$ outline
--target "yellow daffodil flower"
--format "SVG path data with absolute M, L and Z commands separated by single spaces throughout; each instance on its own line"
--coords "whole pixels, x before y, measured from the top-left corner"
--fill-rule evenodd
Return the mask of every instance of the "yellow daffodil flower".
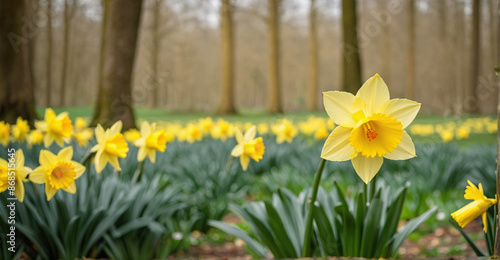
M 269 130 L 269 125 L 266 123 L 259 123 L 257 126 L 257 131 L 260 135 L 264 135 L 268 134 Z
M 222 119 L 219 119 L 216 125 L 212 128 L 211 133 L 212 138 L 216 139 L 220 139 L 224 141 L 228 138 L 233 136 L 234 134 L 234 127 L 228 122 Z
M 95 165 L 97 173 L 101 173 L 107 164 L 109 162 L 116 170 L 121 171 L 119 163 L 118 158 L 125 158 L 129 149 L 128 144 L 125 140 L 124 136 L 120 133 L 122 128 L 122 121 L 117 121 L 111 128 L 104 130 L 102 126 L 98 125 L 95 130 L 95 135 L 97 140 L 97 144 L 93 147 L 92 146 L 91 152 L 96 152 L 95 159 Z
M 73 130 L 73 126 L 66 112 L 56 115 L 54 111 L 50 108 L 47 108 L 45 111 L 44 121 L 39 121 L 35 123 L 36 128 L 44 133 L 44 145 L 47 149 L 54 141 L 60 146 L 64 146 L 64 141 L 66 137 L 71 137 Z
M 463 228 L 469 223 L 480 215 L 482 216 L 483 226 L 484 232 L 487 232 L 487 218 L 486 213 L 489 207 L 493 205 L 497 204 L 497 198 L 495 194 L 495 199 L 490 199 L 484 196 L 483 188 L 481 183 L 479 183 L 478 188 L 468 180 L 469 186 L 466 187 L 464 198 L 470 200 L 475 200 L 462 208 L 452 213 L 451 215 L 456 222 Z
M 89 141 L 93 138 L 93 134 L 92 130 L 88 128 L 84 128 L 73 134 L 74 139 L 76 140 L 80 147 L 85 147 L 87 146 Z
M 262 159 L 265 151 L 265 147 L 263 142 L 262 137 L 255 138 L 256 132 L 256 128 L 257 127 L 253 126 L 243 135 L 238 128 L 235 129 L 235 133 L 236 139 L 238 144 L 234 147 L 231 153 L 232 156 L 240 158 L 240 162 L 243 170 L 246 171 L 250 160 L 250 158 L 257 162 Z
M 14 167 L 10 167 L 14 169 L 15 175 L 9 175 L 9 163 L 0 157 L 0 193 L 8 189 L 10 185 L 9 181 L 14 181 L 14 194 L 17 199 L 23 203 L 25 191 L 23 182 L 28 181 L 27 176 L 31 171 L 31 169 L 24 166 L 25 160 L 24 156 L 23 151 L 19 149 L 15 153 L 13 157 L 15 161 L 11 163 Z
M 208 117 L 207 118 L 203 118 L 199 119 L 199 126 L 202 132 L 202 133 L 206 134 L 210 133 L 211 130 L 214 125 L 212 118 Z
M 22 119 L 21 117 L 18 117 L 15 125 L 12 126 L 12 134 L 15 139 L 19 142 L 24 142 L 29 134 L 30 128 L 27 121 Z
M 10 124 L 0 121 L 0 144 L 2 144 L 5 148 L 9 144 L 10 132 Z
M 156 155 L 156 151 L 164 152 L 166 148 L 166 142 L 167 142 L 164 130 L 156 130 L 156 124 L 150 125 L 148 122 L 144 121 L 141 126 L 141 138 L 135 141 L 135 145 L 139 147 L 138 156 L 138 161 L 140 162 L 144 160 L 147 156 L 152 163 L 155 163 Z
M 203 133 L 201 128 L 197 125 L 191 123 L 187 125 L 187 126 L 184 130 L 185 134 L 184 139 L 188 141 L 189 143 L 193 143 L 195 141 L 201 141 L 203 136 Z M 179 139 L 181 139 L 181 135 L 179 135 Z
M 125 131 L 123 135 L 126 140 L 133 143 L 134 142 L 141 138 L 141 133 L 136 129 L 130 129 L 126 131 Z
M 86 129 L 87 125 L 87 121 L 83 118 L 81 117 L 77 117 L 75 120 L 75 128 L 77 131 L 81 131 L 85 129 Z
M 453 141 L 454 135 L 454 134 L 452 130 L 442 130 L 441 132 L 440 130 L 440 135 L 443 141 L 444 142 L 446 143 L 451 141 L 452 139 Z
M 31 130 L 29 134 L 27 139 L 28 147 L 30 148 L 34 145 L 42 143 L 43 139 L 43 135 L 40 131 L 36 130 Z
M 272 130 L 273 132 L 276 136 L 276 142 L 279 144 L 285 142 L 285 141 L 289 143 L 292 142 L 293 138 L 297 135 L 298 131 L 291 121 L 287 119 L 284 119 L 272 126 Z
M 355 170 L 362 180 L 367 183 L 373 178 L 382 166 L 384 158 L 395 160 L 403 160 L 415 157 L 415 147 L 410 137 L 404 129 L 413 121 L 420 108 L 420 103 L 404 99 L 389 99 L 389 90 L 380 76 L 377 74 L 365 82 L 356 95 L 347 92 L 335 91 L 323 92 L 325 109 L 331 119 L 338 125 L 331 133 L 325 142 L 322 152 L 321 157 L 327 160 L 336 161 L 351 161 Z
M 47 150 L 41 150 L 39 160 L 40 166 L 38 167 L 30 173 L 29 178 L 33 183 L 41 184 L 45 184 L 45 190 L 47 198 L 47 201 L 51 200 L 58 190 L 62 189 L 67 192 L 72 194 L 76 193 L 77 188 L 75 182 L 85 171 L 85 167 L 82 165 L 72 160 L 73 154 L 73 147 L 70 146 L 63 149 L 56 155 Z

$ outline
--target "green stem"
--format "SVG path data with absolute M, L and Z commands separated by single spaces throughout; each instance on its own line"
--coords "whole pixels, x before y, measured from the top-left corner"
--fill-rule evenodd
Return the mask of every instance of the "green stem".
M 233 158 L 235 158 L 231 155 L 230 155 L 227 161 L 226 167 L 225 171 L 227 175 L 228 174 L 232 165 L 233 162 Z
M 366 185 L 369 185 L 368 194 L 368 198 L 367 202 L 371 202 L 375 194 L 376 188 L 376 182 L 377 176 L 372 177 L 374 178 Z
M 133 178 L 135 183 L 138 183 L 141 179 L 143 172 L 145 161 L 146 160 L 144 160 L 140 162 L 138 168 L 135 173 Z
M 302 253 L 302 257 L 310 257 L 310 249 L 311 249 L 310 245 L 313 220 L 313 216 L 314 204 L 316 200 L 317 195 L 322 174 L 323 170 L 326 160 L 322 159 L 317 172 L 315 176 L 314 184 L 311 198 L 309 202 L 310 207 L 309 208 L 308 214 L 306 222 L 306 227 L 305 231 L 303 248 Z
M 95 153 L 91 152 L 90 152 L 81 160 L 80 164 L 84 165 L 86 167 L 87 175 L 87 186 L 89 187 L 91 184 L 91 169 L 92 159 Z
M 33 187 L 36 195 L 38 198 L 39 194 L 39 193 L 35 183 L 32 182 Z

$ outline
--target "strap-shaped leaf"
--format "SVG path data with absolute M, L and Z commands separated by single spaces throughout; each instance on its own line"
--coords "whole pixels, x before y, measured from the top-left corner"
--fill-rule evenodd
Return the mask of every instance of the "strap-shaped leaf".
M 230 225 L 221 221 L 209 220 L 208 224 L 213 227 L 217 228 L 235 237 L 237 237 L 243 240 L 249 248 L 262 258 L 267 258 L 267 251 L 266 247 L 265 247 L 254 239 L 249 236 L 245 231 L 238 227 Z

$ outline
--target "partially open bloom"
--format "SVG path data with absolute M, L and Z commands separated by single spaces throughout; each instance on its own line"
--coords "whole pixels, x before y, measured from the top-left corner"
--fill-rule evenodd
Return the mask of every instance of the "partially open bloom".
M 489 207 L 497 203 L 497 198 L 495 194 L 495 199 L 490 199 L 485 196 L 483 190 L 481 182 L 478 188 L 468 180 L 469 186 L 466 187 L 464 198 L 470 200 L 475 200 L 462 208 L 452 213 L 451 215 L 456 222 L 463 228 L 469 223 L 480 215 L 482 216 L 484 232 L 487 232 L 487 220 L 486 213 Z
M 253 126 L 243 135 L 239 129 L 235 127 L 235 133 L 236 139 L 238 144 L 232 149 L 231 155 L 235 157 L 240 157 L 240 162 L 243 170 L 246 171 L 250 160 L 250 158 L 257 162 L 262 159 L 265 151 L 265 147 L 263 142 L 262 137 L 255 138 L 256 132 L 256 128 L 257 127 Z
M 23 151 L 19 149 L 15 153 L 13 162 L 8 162 L 1 158 L 0 159 L 0 193 L 6 191 L 10 185 L 13 180 L 14 184 L 14 189 L 13 191 L 16 198 L 21 202 L 23 202 L 25 193 L 23 181 L 24 182 L 28 181 L 27 176 L 31 171 L 31 169 L 24 166 L 25 161 Z M 11 164 L 11 167 L 8 166 Z
M 10 124 L 0 121 L 0 144 L 2 144 L 5 148 L 9 144 L 10 132 Z
M 70 146 L 63 149 L 56 155 L 47 150 L 41 150 L 39 160 L 40 166 L 38 167 L 30 173 L 29 178 L 33 183 L 41 184 L 45 184 L 45 190 L 48 201 L 51 200 L 58 190 L 62 189 L 67 192 L 74 194 L 77 188 L 75 182 L 85 171 L 85 167 L 82 165 L 72 160 L 73 154 L 73 147 Z
M 166 148 L 166 142 L 167 142 L 164 130 L 156 130 L 156 124 L 150 125 L 148 122 L 144 121 L 141 126 L 141 138 L 135 141 L 135 145 L 139 147 L 138 156 L 138 161 L 143 161 L 147 156 L 153 164 L 155 163 L 156 151 L 164 152 Z
M 54 111 L 50 108 L 45 109 L 45 116 L 44 121 L 39 121 L 35 123 L 36 128 L 44 133 L 44 146 L 48 147 L 55 141 L 60 147 L 64 146 L 65 138 L 71 137 L 73 130 L 73 126 L 66 112 L 56 115 Z
M 420 108 L 420 103 L 404 99 L 389 99 L 389 90 L 380 76 L 377 74 L 365 82 L 355 96 L 349 92 L 334 91 L 324 92 L 324 106 L 330 118 L 338 125 L 331 133 L 325 142 L 322 152 L 321 157 L 327 160 L 336 161 L 351 161 L 355 170 L 362 180 L 367 183 L 373 178 L 382 166 L 384 158 L 395 160 L 403 160 L 415 157 L 415 147 L 410 137 L 404 129 L 413 121 Z
M 121 170 L 119 163 L 118 158 L 125 158 L 129 149 L 128 144 L 125 140 L 124 136 L 120 133 L 122 128 L 122 121 L 117 121 L 111 128 L 104 130 L 102 126 L 98 125 L 95 130 L 95 135 L 97 140 L 97 144 L 93 147 L 92 146 L 91 152 L 96 152 L 95 159 L 95 165 L 97 173 L 101 173 L 107 164 L 109 162 L 113 167 L 119 171 Z
M 12 134 L 15 139 L 20 142 L 24 142 L 26 139 L 30 130 L 30 128 L 27 121 L 22 119 L 21 117 L 18 117 L 15 125 L 12 126 Z
M 31 130 L 29 134 L 27 140 L 28 146 L 30 149 L 33 145 L 40 144 L 43 140 L 43 135 L 40 131 L 36 130 Z

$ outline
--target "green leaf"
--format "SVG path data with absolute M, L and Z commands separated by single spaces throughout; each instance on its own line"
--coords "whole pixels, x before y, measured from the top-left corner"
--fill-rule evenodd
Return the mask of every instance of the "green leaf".
M 241 228 L 230 225 L 221 221 L 209 220 L 208 224 L 213 227 L 217 228 L 231 235 L 239 238 L 245 241 L 246 245 L 257 254 L 262 258 L 267 258 L 267 249 L 261 244 L 252 238 L 243 230 Z

